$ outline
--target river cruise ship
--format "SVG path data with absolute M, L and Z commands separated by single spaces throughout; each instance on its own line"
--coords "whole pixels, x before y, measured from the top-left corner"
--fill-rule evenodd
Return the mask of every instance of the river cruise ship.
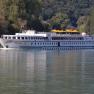
M 81 34 L 77 32 L 75 33 L 68 33 L 62 32 L 64 33 L 52 32 L 37 32 L 33 30 L 29 30 L 25 31 L 21 33 L 17 33 L 14 35 L 3 35 L 1 39 L 3 39 L 0 41 L 2 41 L 5 46 L 5 47 L 12 48 L 28 47 L 35 48 L 51 47 L 69 47 L 76 48 L 74 47 L 78 48 L 76 47 L 81 48 L 94 48 L 94 36 L 88 35 L 85 33 L 81 33 Z

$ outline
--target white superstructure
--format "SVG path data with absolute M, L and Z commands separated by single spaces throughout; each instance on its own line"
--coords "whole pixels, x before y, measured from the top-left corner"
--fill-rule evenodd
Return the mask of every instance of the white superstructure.
M 14 35 L 3 35 L 2 38 L 6 47 L 16 48 L 17 47 L 33 47 L 31 48 L 36 47 L 77 47 L 90 48 L 94 48 L 94 36 L 86 35 L 85 33 L 79 34 L 68 34 L 70 33 L 66 34 L 60 34 L 48 32 L 37 32 L 36 34 L 36 32 L 32 30 L 28 30 L 22 33 L 17 33 Z

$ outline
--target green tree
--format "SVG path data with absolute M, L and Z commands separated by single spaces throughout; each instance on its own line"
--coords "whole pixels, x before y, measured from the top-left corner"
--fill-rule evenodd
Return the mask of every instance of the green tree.
M 10 20 L 16 22 L 18 18 L 24 16 L 26 12 L 25 11 L 25 5 L 23 1 L 24 0 L 7 0 L 6 7 L 6 15 L 9 21 Z
M 57 13 L 56 15 L 52 17 L 51 21 L 51 25 L 53 28 L 54 25 L 58 27 L 60 27 L 60 29 L 63 29 L 67 27 L 69 23 L 69 19 L 67 14 L 63 13 Z
M 89 16 L 82 16 L 80 17 L 79 18 L 77 22 L 78 28 L 78 29 L 80 32 L 84 32 L 89 33 Z
M 30 20 L 32 17 L 32 15 L 36 17 L 40 17 L 39 16 L 41 12 L 42 3 L 41 0 L 26 0 L 24 1 L 27 15 L 27 16 Z

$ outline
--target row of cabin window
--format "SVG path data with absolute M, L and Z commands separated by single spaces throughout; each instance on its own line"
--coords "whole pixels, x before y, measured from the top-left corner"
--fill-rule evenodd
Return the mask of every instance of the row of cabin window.
M 31 43 L 33 46 L 33 44 L 38 45 L 57 45 L 57 43 L 55 42 L 45 42 L 47 43 L 42 42 L 38 43 L 40 42 L 37 43 L 36 41 L 35 43 Z
M 49 38 L 47 37 L 5 37 L 5 39 L 20 39 L 24 40 L 25 39 L 30 39 L 28 40 L 32 39 L 36 39 L 41 40 L 42 39 L 47 40 Z M 83 40 L 83 37 L 52 37 L 52 40 Z
M 94 44 L 94 42 L 89 41 L 87 42 L 62 42 L 62 44 Z
M 83 40 L 83 37 L 52 37 L 52 40 Z
M 40 45 L 57 45 L 59 43 L 57 42 L 45 42 L 47 43 L 42 42 L 38 42 L 38 44 L 36 41 L 35 43 L 31 43 L 31 44 Z M 60 44 L 87 44 L 94 43 L 94 42 L 63 42 Z
M 24 40 L 25 39 L 30 39 L 28 40 L 32 39 L 36 39 L 41 40 L 42 39 L 47 40 L 49 38 L 47 37 L 5 37 L 5 39 L 20 39 Z

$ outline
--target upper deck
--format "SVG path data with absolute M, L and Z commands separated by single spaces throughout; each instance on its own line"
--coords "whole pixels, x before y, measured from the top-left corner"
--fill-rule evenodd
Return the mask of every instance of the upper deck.
M 14 35 L 3 35 L 3 39 L 8 40 L 25 40 L 23 41 L 29 40 L 27 41 L 35 40 L 40 41 L 43 40 L 41 41 L 46 40 L 61 41 L 62 40 L 94 40 L 94 36 L 86 35 L 85 33 L 79 34 L 78 33 L 76 34 L 64 33 L 64 34 L 52 32 L 37 32 L 37 33 L 33 30 L 27 30 L 29 31 L 25 31 L 21 33 L 17 33 Z

